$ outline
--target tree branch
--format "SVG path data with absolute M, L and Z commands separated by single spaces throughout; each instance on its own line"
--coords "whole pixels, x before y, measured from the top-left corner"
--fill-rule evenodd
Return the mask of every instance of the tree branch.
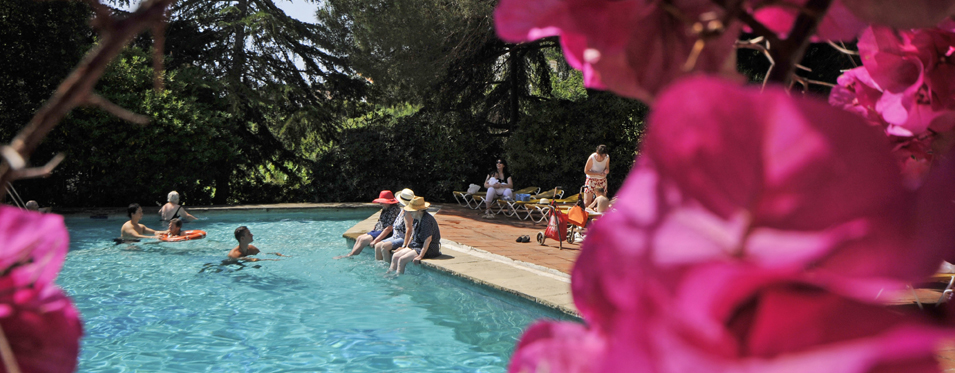
M 766 78 L 770 81 L 787 84 L 796 70 L 796 65 L 802 58 L 810 42 L 810 37 L 814 34 L 819 23 L 831 4 L 833 0 L 809 0 L 795 21 L 788 38 L 780 43 L 774 45 L 770 52 L 773 56 L 776 66 Z
M 165 9 L 176 0 L 148 0 L 140 5 L 138 9 L 127 18 L 119 21 L 110 18 L 107 22 L 106 32 L 100 43 L 91 50 L 74 70 L 60 85 L 51 98 L 35 115 L 27 125 L 11 142 L 10 146 L 25 162 L 45 137 L 62 119 L 72 109 L 88 101 L 91 90 L 102 75 L 110 61 L 139 33 L 157 23 L 163 22 Z M 12 181 L 16 175 L 11 170 L 11 164 L 3 161 L 0 165 L 0 186 Z

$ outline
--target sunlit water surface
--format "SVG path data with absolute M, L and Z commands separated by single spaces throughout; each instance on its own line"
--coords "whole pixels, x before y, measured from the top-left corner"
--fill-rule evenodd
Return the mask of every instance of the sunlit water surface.
M 294 371 L 381 372 L 502 372 L 523 329 L 538 318 L 567 318 L 561 314 L 516 297 L 479 287 L 445 274 L 411 265 L 406 276 L 386 275 L 384 263 L 374 261 L 371 249 L 352 259 L 332 260 L 351 248 L 341 234 L 374 210 L 344 210 L 307 213 L 234 213 L 227 215 L 210 215 L 201 221 L 186 224 L 185 229 L 201 229 L 209 233 L 206 239 L 175 243 L 113 244 L 124 219 L 67 218 L 72 245 L 57 283 L 73 298 L 82 315 L 84 330 L 79 368 L 82 372 L 160 371 L 165 372 L 269 372 Z M 241 224 L 249 226 L 262 253 L 279 252 L 292 257 L 241 265 L 221 265 L 228 251 L 237 244 L 232 231 Z M 160 227 L 148 214 L 143 222 L 152 228 Z

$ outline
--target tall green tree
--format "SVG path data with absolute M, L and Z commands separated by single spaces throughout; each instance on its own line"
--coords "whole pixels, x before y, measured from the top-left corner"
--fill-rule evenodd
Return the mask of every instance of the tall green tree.
M 310 137 L 327 140 L 336 136 L 340 120 L 362 95 L 364 81 L 353 77 L 344 58 L 328 52 L 328 43 L 317 26 L 289 17 L 270 0 L 185 0 L 177 3 L 172 13 L 166 37 L 170 69 L 188 65 L 200 67 L 221 84 L 221 94 L 228 102 L 229 121 L 241 140 L 234 146 L 249 162 L 230 166 L 234 173 L 230 178 L 216 181 L 217 189 L 236 187 L 243 190 L 281 180 L 284 187 L 297 188 L 308 182 L 309 160 L 302 156 L 304 147 L 315 145 L 301 141 Z M 223 191 L 215 202 L 224 204 L 232 189 Z
M 8 142 L 30 119 L 38 108 L 48 99 L 59 84 L 68 74 L 93 43 L 93 34 L 88 24 L 92 13 L 88 5 L 80 2 L 17 0 L 0 0 L 0 67 L 0 136 L 0 141 Z
M 430 182 L 418 186 L 431 198 L 442 200 L 449 198 L 451 190 L 463 188 L 469 183 L 482 181 L 495 158 L 502 157 L 509 159 L 513 171 L 519 174 L 518 185 L 564 186 L 572 190 L 583 181 L 582 162 L 598 143 L 610 145 L 623 168 L 615 172 L 626 174 L 641 134 L 646 107 L 638 102 L 583 89 L 581 75 L 566 64 L 557 39 L 551 38 L 520 44 L 505 43 L 496 36 L 492 23 L 493 2 L 474 0 L 443 1 L 433 0 L 326 0 L 317 14 L 338 54 L 346 56 L 358 74 L 372 81 L 367 101 L 385 106 L 408 102 L 421 108 L 418 114 L 387 120 L 368 120 L 368 128 L 346 132 L 360 132 L 374 149 L 394 149 L 388 154 L 404 154 L 407 161 L 377 172 L 383 173 L 378 180 L 420 183 L 421 178 L 406 178 L 423 172 L 417 168 L 402 168 L 428 156 L 424 154 L 405 154 L 404 147 L 418 149 L 422 146 L 440 151 L 446 143 L 460 154 L 443 154 L 440 158 L 464 163 L 458 167 L 448 167 Z M 356 154 L 343 142 L 334 147 L 328 162 L 345 168 L 366 169 L 355 165 L 376 161 L 372 154 Z M 400 133 L 406 124 L 422 136 L 439 140 L 413 144 L 401 137 L 392 138 L 385 131 Z M 595 118 L 583 118 L 577 110 L 587 110 Z M 375 141 L 383 137 L 389 138 L 387 142 Z
M 316 14 L 338 54 L 345 55 L 358 73 L 374 82 L 374 101 L 386 104 L 410 102 L 473 116 L 475 120 L 471 122 L 490 134 L 505 136 L 520 119 L 522 102 L 539 99 L 536 95 L 549 96 L 552 76 L 556 71 L 552 63 L 559 61 L 546 53 L 560 49 L 555 38 L 517 45 L 506 43 L 498 39 L 494 31 L 492 17 L 494 2 L 474 0 L 446 1 L 434 0 L 327 0 Z

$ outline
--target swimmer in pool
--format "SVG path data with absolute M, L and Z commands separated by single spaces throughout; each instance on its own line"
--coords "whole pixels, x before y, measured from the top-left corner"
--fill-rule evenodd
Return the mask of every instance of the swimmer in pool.
M 250 244 L 254 241 L 253 236 L 248 227 L 244 226 L 239 226 L 234 233 L 237 240 L 238 240 L 239 244 L 229 252 L 228 257 L 232 259 L 237 259 L 247 261 L 276 260 L 278 259 L 267 259 L 249 258 L 248 256 L 260 254 L 260 250 L 258 248 Z M 270 254 L 284 257 L 288 256 L 275 252 Z
M 149 228 L 144 225 L 139 223 L 143 215 L 143 211 L 139 204 L 134 203 L 129 205 L 127 212 L 130 219 L 121 227 L 121 239 L 156 238 L 160 234 L 169 233 L 166 231 L 156 231 Z

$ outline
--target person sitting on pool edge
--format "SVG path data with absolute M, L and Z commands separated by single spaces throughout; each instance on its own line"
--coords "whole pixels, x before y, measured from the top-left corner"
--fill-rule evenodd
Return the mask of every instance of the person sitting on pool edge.
M 405 221 L 405 212 L 403 207 L 407 205 L 415 198 L 415 194 L 411 189 L 405 188 L 398 194 L 396 199 L 402 207 L 398 216 L 393 223 L 393 231 L 391 236 L 375 245 L 375 254 L 376 260 L 382 260 L 389 264 L 392 259 L 393 249 L 402 247 L 410 232 L 407 232 Z
M 406 225 L 411 224 L 413 232 L 409 242 L 403 247 L 396 251 L 392 258 L 391 265 L 389 271 L 394 271 L 398 274 L 402 274 L 408 262 L 420 263 L 421 259 L 430 259 L 440 256 L 440 234 L 438 225 L 434 217 L 425 210 L 431 205 L 421 197 L 415 197 L 404 209 L 406 213 L 405 221 Z
M 234 234 L 239 244 L 229 252 L 228 257 L 231 259 L 238 259 L 246 261 L 275 260 L 278 259 L 268 259 L 248 258 L 248 256 L 260 254 L 260 250 L 258 248 L 251 244 L 254 240 L 253 235 L 247 226 L 240 226 L 235 230 Z M 276 252 L 268 254 L 286 257 L 288 256 Z
M 378 219 L 372 231 L 358 236 L 351 252 L 346 255 L 333 257 L 337 259 L 359 255 L 366 246 L 374 246 L 382 240 L 391 236 L 393 229 L 393 225 L 401 210 L 396 199 L 390 190 L 384 190 L 379 193 L 379 197 L 371 202 L 381 205 L 382 208 Z
M 127 213 L 130 219 L 121 227 L 121 238 L 124 239 L 151 238 L 157 238 L 158 234 L 169 233 L 166 231 L 156 231 L 149 228 L 144 225 L 139 223 L 143 215 L 143 211 L 139 204 L 133 203 L 128 206 Z

